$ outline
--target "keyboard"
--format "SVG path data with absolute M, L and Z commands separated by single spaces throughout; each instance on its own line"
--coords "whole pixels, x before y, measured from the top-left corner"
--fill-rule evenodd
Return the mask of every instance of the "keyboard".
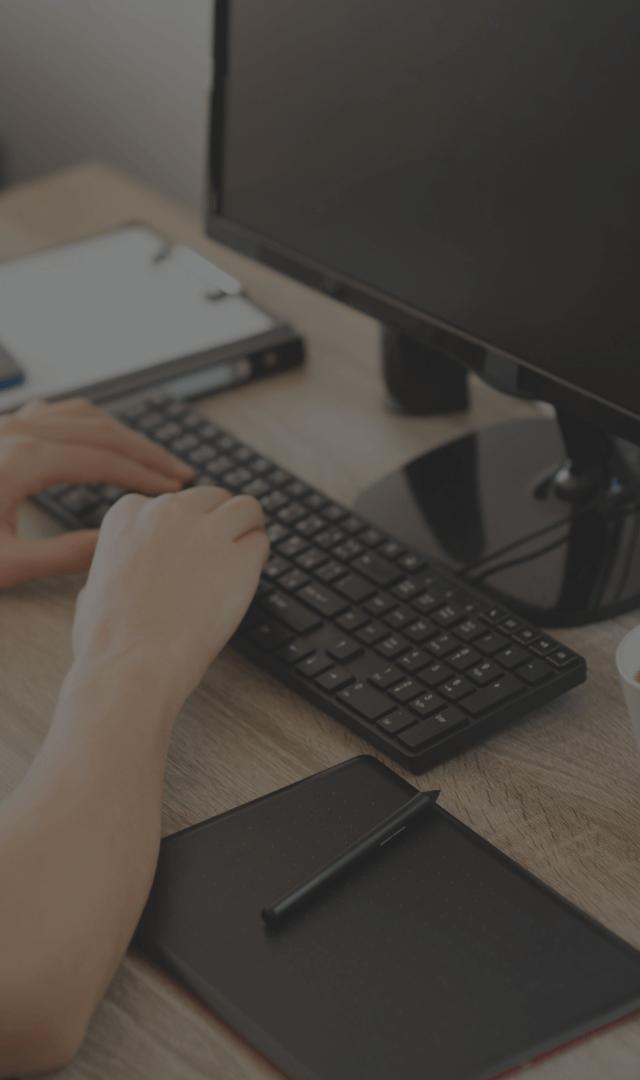
M 234 493 L 250 493 L 262 502 L 272 549 L 254 600 L 232 643 L 239 651 L 413 773 L 421 773 L 552 700 L 586 679 L 584 659 L 443 569 L 431 564 L 391 534 L 380 530 L 206 418 L 180 400 L 155 393 L 111 409 L 125 423 L 164 446 L 196 468 L 195 484 L 219 484 Z M 36 500 L 70 528 L 98 527 L 110 507 L 124 492 L 112 486 L 59 485 L 39 495 Z

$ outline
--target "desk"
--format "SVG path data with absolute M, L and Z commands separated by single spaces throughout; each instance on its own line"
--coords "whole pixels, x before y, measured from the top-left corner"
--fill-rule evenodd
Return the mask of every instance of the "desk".
M 385 409 L 378 360 L 378 331 L 375 322 L 202 237 L 197 217 L 129 178 L 103 166 L 89 163 L 8 192 L 0 198 L 0 259 L 136 220 L 145 220 L 175 240 L 190 243 L 240 278 L 257 300 L 297 326 L 307 339 L 309 362 L 304 369 L 201 402 L 201 410 L 332 495 L 348 502 L 369 482 L 423 450 L 476 426 L 526 413 L 529 408 L 473 382 L 473 411 L 467 416 L 427 420 L 402 418 Z M 637 618 L 631 615 L 601 625 L 561 633 L 562 640 L 586 656 L 591 671 L 588 685 L 462 756 L 432 771 L 419 785 L 443 788 L 442 805 L 620 935 L 640 948 L 640 764 L 617 684 L 613 656 L 615 643 Z M 164 831 L 169 833 L 371 748 L 290 691 L 227 649 L 182 711 L 172 741 L 163 806 Z M 94 1019 L 79 1058 L 58 1076 L 67 1080 L 210 1080 L 267 1080 L 279 1074 L 178 987 L 138 957 L 127 957 Z M 79 581 L 70 579 L 31 584 L 0 597 L 1 686 L 0 691 L 0 799 L 19 781 L 42 740 L 70 654 L 69 631 Z M 627 1080 L 640 1076 L 640 1017 L 615 1028 L 531 1069 L 532 1080 Z M 39 510 L 27 508 L 24 527 L 40 532 L 55 528 Z

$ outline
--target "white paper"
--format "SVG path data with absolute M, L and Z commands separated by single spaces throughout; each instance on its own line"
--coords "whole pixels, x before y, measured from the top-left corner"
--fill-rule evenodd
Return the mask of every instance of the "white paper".
M 61 393 L 269 331 L 276 323 L 241 293 L 239 283 L 199 255 L 181 246 L 172 249 L 168 257 L 155 262 L 164 245 L 162 238 L 142 226 L 132 226 L 0 265 L 0 340 L 26 371 L 27 383 L 0 393 L 0 409 L 12 408 L 31 398 Z M 209 299 L 221 289 L 226 293 L 222 299 Z

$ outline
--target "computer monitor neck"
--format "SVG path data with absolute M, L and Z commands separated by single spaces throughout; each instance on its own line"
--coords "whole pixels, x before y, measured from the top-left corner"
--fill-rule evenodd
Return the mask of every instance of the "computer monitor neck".
M 600 620 L 640 605 L 640 450 L 569 414 L 559 413 L 556 419 L 537 417 L 495 425 L 433 450 L 367 489 L 358 501 L 358 510 L 377 524 L 391 529 L 430 559 L 452 569 L 491 592 L 500 600 L 542 626 L 574 625 Z

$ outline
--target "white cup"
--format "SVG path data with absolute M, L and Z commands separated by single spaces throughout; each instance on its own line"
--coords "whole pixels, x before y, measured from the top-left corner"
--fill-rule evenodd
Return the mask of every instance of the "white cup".
M 616 652 L 616 663 L 629 715 L 638 746 L 640 749 L 640 683 L 637 679 L 640 668 L 640 624 L 626 634 L 620 643 Z

